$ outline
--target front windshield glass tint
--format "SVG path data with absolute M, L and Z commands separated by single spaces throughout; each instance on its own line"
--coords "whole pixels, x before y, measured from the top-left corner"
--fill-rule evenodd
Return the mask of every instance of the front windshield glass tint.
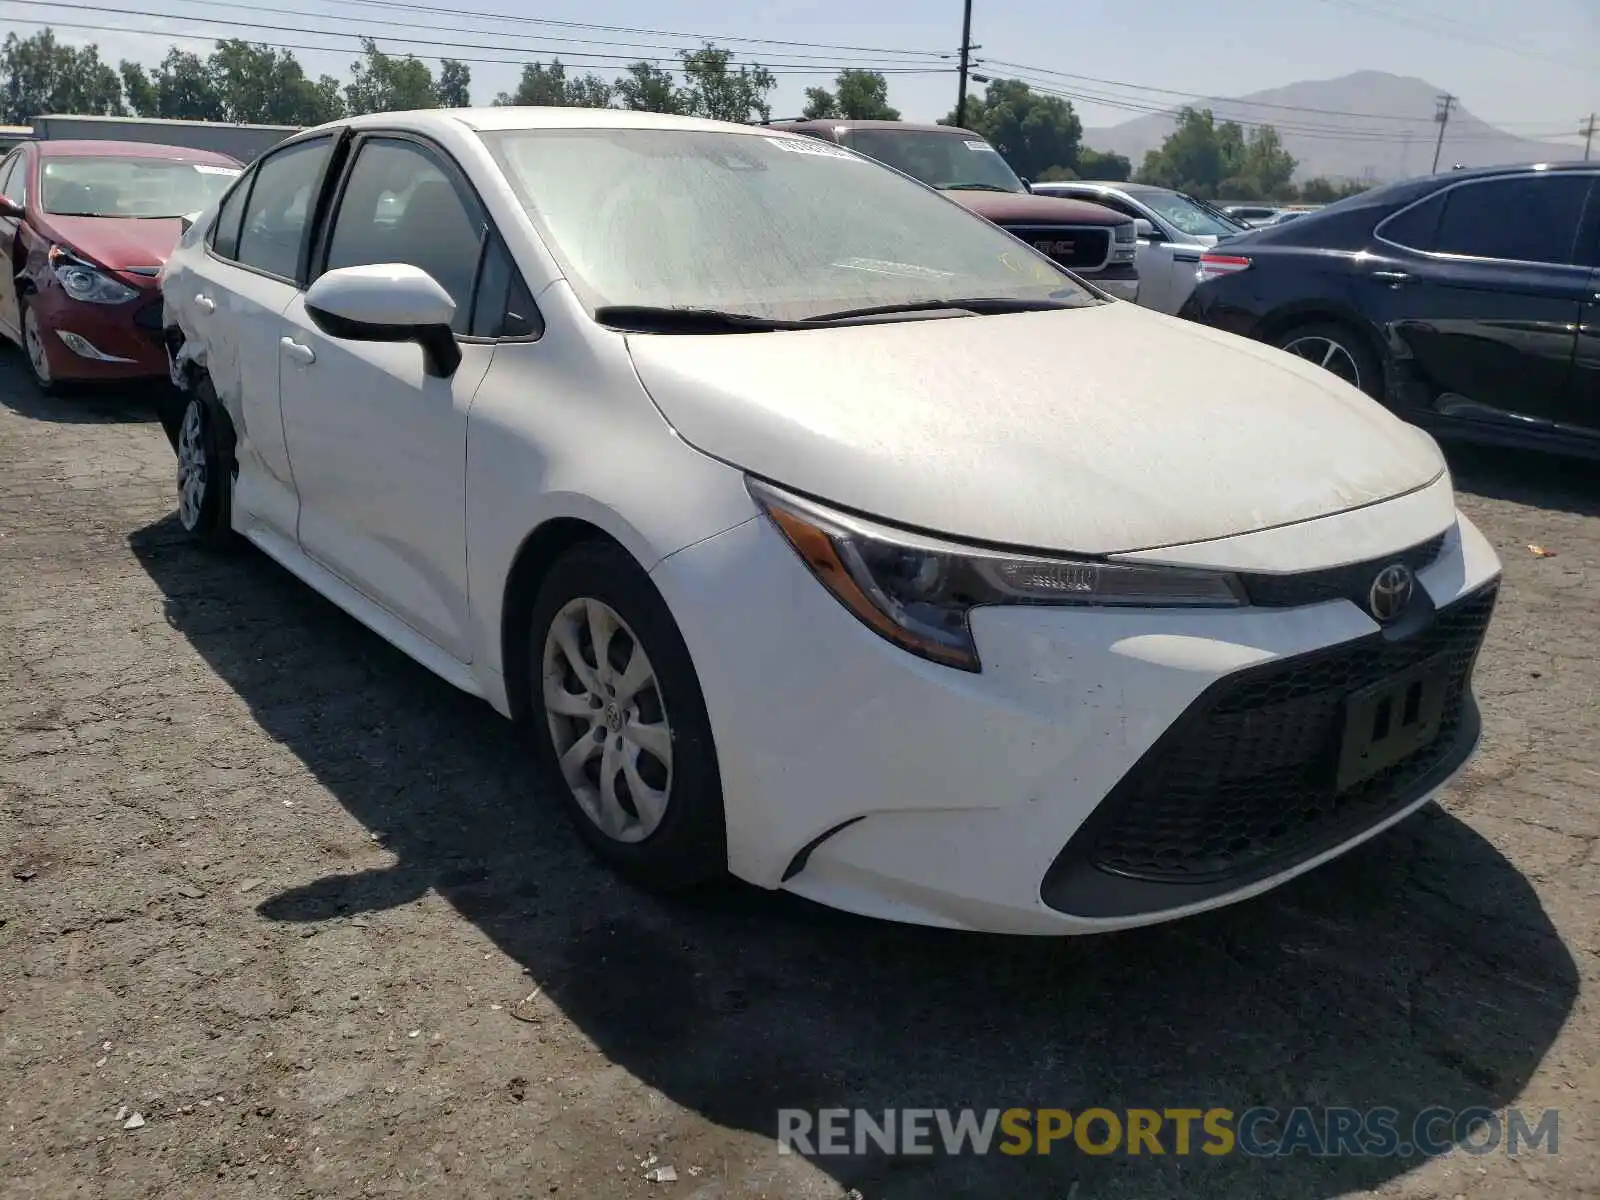
M 790 135 L 630 128 L 496 131 L 481 134 L 578 293 L 591 309 L 615 305 L 712 309 L 794 321 L 839 310 L 960 298 L 1053 299 L 1070 306 L 1101 303 L 1058 267 L 960 206 L 836 145 Z
M 47 159 L 43 165 L 41 200 L 44 211 L 53 215 L 140 218 L 178 217 L 203 209 L 224 192 L 241 170 L 221 165 L 167 161 L 153 158 L 76 156 Z
M 1173 192 L 1140 193 L 1139 199 L 1180 231 L 1191 236 L 1228 237 L 1242 232 L 1244 227 L 1206 209 L 1182 194 Z
M 934 187 L 947 188 L 973 187 L 1019 193 L 1025 191 L 1020 180 L 997 151 L 987 142 L 972 135 L 878 129 L 852 129 L 842 135 L 846 145 Z

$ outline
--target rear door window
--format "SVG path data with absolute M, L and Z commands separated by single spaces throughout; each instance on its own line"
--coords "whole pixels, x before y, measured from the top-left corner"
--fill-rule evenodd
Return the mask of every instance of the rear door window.
M 1564 172 L 1532 174 L 1467 183 L 1448 190 L 1431 249 L 1440 253 L 1498 260 L 1555 264 L 1574 264 L 1579 226 L 1591 183 L 1590 176 Z
M 211 243 L 214 253 L 231 260 L 237 256 L 242 214 L 254 175 L 247 175 L 239 181 L 224 199 L 211 230 Z
M 333 141 L 326 137 L 288 146 L 264 159 L 256 170 L 256 179 L 244 208 L 242 226 L 239 233 L 236 258 L 240 264 L 291 281 L 297 280 L 309 214 Z

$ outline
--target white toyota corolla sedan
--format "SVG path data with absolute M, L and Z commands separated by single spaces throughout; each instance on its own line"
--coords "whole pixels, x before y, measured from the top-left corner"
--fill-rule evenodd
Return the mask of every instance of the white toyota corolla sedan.
M 185 234 L 164 275 L 181 525 L 210 546 L 242 536 L 397 647 L 523 727 L 589 846 L 635 879 L 670 888 L 731 874 L 859 913 L 950 927 L 1037 934 L 1094 932 L 1165 920 L 1252 896 L 1348 850 L 1422 806 L 1470 757 L 1481 729 L 1470 680 L 1500 578 L 1495 552 L 1457 508 L 1435 442 L 1327 373 L 1277 350 L 1109 299 L 939 193 L 844 149 L 767 129 L 627 112 L 513 108 L 381 114 L 303 131 L 263 156 Z

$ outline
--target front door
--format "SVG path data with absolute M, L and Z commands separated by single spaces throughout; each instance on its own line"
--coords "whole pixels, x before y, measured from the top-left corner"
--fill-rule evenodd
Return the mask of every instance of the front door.
M 1449 188 L 1380 227 L 1378 237 L 1398 250 L 1364 257 L 1355 267 L 1368 294 L 1365 307 L 1407 353 L 1401 361 L 1421 394 L 1412 399 L 1450 418 L 1553 430 L 1572 421 L 1570 382 L 1580 317 L 1588 293 L 1590 268 L 1578 263 L 1578 233 L 1591 178 L 1582 173 L 1533 173 L 1471 181 Z
M 418 344 L 342 340 L 323 333 L 306 314 L 303 295 L 290 304 L 280 325 L 280 391 L 285 437 L 300 498 L 299 539 L 303 552 L 459 661 L 470 662 L 466 573 L 465 464 L 468 411 L 493 355 L 493 344 L 462 342 L 462 363 L 448 380 L 427 375 Z M 404 262 L 429 272 L 457 302 L 457 333 L 466 333 L 485 219 L 475 198 L 455 168 L 431 147 L 400 137 L 370 136 L 358 142 L 327 240 L 323 269 Z
M 0 333 L 20 343 L 21 339 L 19 314 L 14 277 L 16 252 L 20 244 L 21 220 L 0 216 L 0 264 L 5 275 L 0 280 Z M 24 184 L 27 173 L 27 161 L 23 151 L 17 148 L 0 165 L 0 193 L 20 206 L 24 203 Z

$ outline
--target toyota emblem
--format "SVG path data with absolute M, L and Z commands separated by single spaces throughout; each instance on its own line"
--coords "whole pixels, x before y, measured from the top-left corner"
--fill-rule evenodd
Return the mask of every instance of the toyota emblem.
M 1383 568 L 1373 580 L 1368 596 L 1368 607 L 1373 617 L 1381 623 L 1388 623 L 1399 617 L 1407 608 L 1414 590 L 1414 575 L 1410 568 L 1400 562 Z

